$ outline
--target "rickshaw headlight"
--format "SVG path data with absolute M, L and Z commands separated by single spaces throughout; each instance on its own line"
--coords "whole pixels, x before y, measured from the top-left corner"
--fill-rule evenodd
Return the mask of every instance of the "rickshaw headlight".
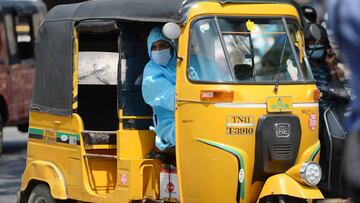
M 322 173 L 320 165 L 314 162 L 305 162 L 302 166 L 300 170 L 300 176 L 303 181 L 310 186 L 315 186 L 319 183 L 321 179 Z

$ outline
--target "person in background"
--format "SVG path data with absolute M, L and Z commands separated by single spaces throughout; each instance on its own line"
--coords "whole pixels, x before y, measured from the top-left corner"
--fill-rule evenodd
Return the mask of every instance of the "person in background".
M 342 56 L 345 62 L 352 71 L 351 80 L 353 91 L 355 95 L 360 95 L 360 59 L 359 55 L 360 47 L 360 11 L 359 13 L 360 4 L 360 0 L 328 0 L 328 27 L 333 31 L 334 37 L 338 44 L 339 44 Z M 351 117 L 351 134 L 347 137 L 344 155 L 345 167 L 344 171 L 348 182 L 351 195 L 353 202 L 360 202 L 360 97 L 357 96 L 353 99 L 351 104 L 353 112 Z
M 175 146 L 174 117 L 175 101 L 176 64 L 177 63 L 176 50 L 175 44 L 163 35 L 160 28 L 156 27 L 151 30 L 147 41 L 148 53 L 151 60 L 146 64 L 143 75 L 142 90 L 143 97 L 146 103 L 150 105 L 153 109 L 154 114 L 153 119 L 154 128 L 151 129 L 156 133 L 155 146 L 162 151 L 170 147 Z
M 305 28 L 305 42 L 307 54 L 311 67 L 312 72 L 317 86 L 320 90 L 323 89 L 328 88 L 331 86 L 335 86 L 339 81 L 339 74 L 343 74 L 337 67 L 337 60 L 336 56 L 334 52 L 330 46 L 329 41 L 327 37 L 326 31 L 323 27 L 319 26 L 321 30 L 321 38 L 318 42 L 310 35 L 309 26 Z
M 335 39 L 334 38 L 334 33 L 327 25 L 328 17 L 328 13 L 325 13 L 323 20 L 321 22 L 321 26 L 325 28 L 328 38 L 329 44 L 332 50 L 333 53 L 334 51 L 334 55 L 332 56 L 333 62 L 337 62 L 337 73 L 341 81 L 347 83 L 348 79 L 350 78 L 351 72 L 346 66 L 343 62 L 343 60 L 341 56 L 341 51 L 340 53 L 339 47 Z

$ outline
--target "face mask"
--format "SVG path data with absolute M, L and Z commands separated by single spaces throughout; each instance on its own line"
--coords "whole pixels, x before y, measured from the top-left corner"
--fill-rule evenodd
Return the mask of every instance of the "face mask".
M 151 51 L 152 59 L 158 64 L 164 66 L 166 66 L 169 62 L 171 58 L 170 49 L 162 49 L 164 50 L 155 51 Z
M 309 45 L 309 49 L 307 51 L 307 55 L 308 53 L 309 57 L 316 59 L 321 59 L 324 55 L 325 51 L 325 47 L 321 45 Z

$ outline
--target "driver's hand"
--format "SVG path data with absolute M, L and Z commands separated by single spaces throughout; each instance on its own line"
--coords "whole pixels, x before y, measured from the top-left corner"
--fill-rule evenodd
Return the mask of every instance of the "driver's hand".
M 328 48 L 326 51 L 326 53 L 325 62 L 329 69 L 333 70 L 336 68 L 337 62 L 338 64 L 337 58 L 334 52 L 331 48 Z

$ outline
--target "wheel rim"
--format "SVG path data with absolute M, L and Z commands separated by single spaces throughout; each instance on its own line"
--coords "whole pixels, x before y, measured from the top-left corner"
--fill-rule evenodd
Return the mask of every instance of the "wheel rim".
M 48 202 L 46 198 L 42 196 L 39 196 L 35 197 L 35 198 L 33 202 L 34 203 L 47 203 Z

